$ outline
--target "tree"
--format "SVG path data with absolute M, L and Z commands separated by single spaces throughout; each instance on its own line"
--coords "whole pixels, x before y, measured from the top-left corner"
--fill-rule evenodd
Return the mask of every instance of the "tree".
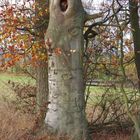
M 36 35 L 35 37 L 35 41 L 38 42 L 39 47 L 38 47 L 37 51 L 45 56 L 46 57 L 42 59 L 38 59 L 37 64 L 37 94 L 36 98 L 37 104 L 37 112 L 39 116 L 38 116 L 39 118 L 38 123 L 41 123 L 38 125 L 42 126 L 41 125 L 44 121 L 45 117 L 47 104 L 48 100 L 48 76 L 47 54 L 45 47 L 44 35 L 48 25 L 49 16 L 47 11 L 49 4 L 48 6 L 49 1 L 44 0 L 40 1 L 41 0 L 36 0 L 35 3 L 35 12 L 36 16 L 35 25 L 34 24 L 37 37 Z
M 87 123 L 85 111 L 85 102 L 84 95 L 85 85 L 83 77 L 83 61 L 82 59 L 84 43 L 83 40 L 83 32 L 84 22 L 86 17 L 85 12 L 82 6 L 81 0 L 51 0 L 50 3 L 50 17 L 49 24 L 46 35 L 45 40 L 46 46 L 48 50 L 48 69 L 49 91 L 49 101 L 48 110 L 46 115 L 45 122 L 49 130 L 54 133 L 61 134 L 65 134 L 71 137 L 72 139 L 76 140 L 87 139 Z
M 1 43 L 5 50 L 5 52 L 3 55 L 4 58 L 10 60 L 4 65 L 2 66 L 7 67 L 9 67 L 15 65 L 19 60 L 19 62 L 23 59 L 27 57 L 28 55 L 31 60 L 28 64 L 32 64 L 32 61 L 35 65 L 36 64 L 35 68 L 37 72 L 36 76 L 37 84 L 37 97 L 36 95 L 37 101 L 36 99 L 37 105 L 37 111 L 41 122 L 42 121 L 44 120 L 44 113 L 46 113 L 46 107 L 48 94 L 47 65 L 47 53 L 44 48 L 45 48 L 45 46 L 44 35 L 48 25 L 49 16 L 48 11 L 48 0 L 36 0 L 34 1 L 30 0 L 28 1 L 21 1 L 21 4 L 17 3 L 17 5 L 13 4 L 9 2 L 3 2 L 1 6 L 2 12 L 0 13 L 0 17 L 2 21 L 1 30 Z M 22 54 L 18 53 L 18 52 L 15 48 L 24 50 Z M 3 45 L 3 41 L 7 43 Z M 34 67 L 33 64 L 32 67 Z
M 138 9 L 139 11 L 138 1 L 135 1 L 129 0 L 129 5 L 130 15 L 131 29 L 132 27 L 133 42 L 134 46 L 135 60 L 136 69 L 137 71 L 138 81 L 139 91 L 140 89 L 140 62 L 139 64 L 140 60 L 140 43 L 139 39 L 140 33 L 139 16 Z M 135 132 L 132 139 L 135 140 L 139 140 L 140 138 L 140 119 L 139 115 L 137 120 L 136 118 L 135 128 Z
M 140 40 L 139 42 L 140 30 L 139 21 L 138 8 L 139 10 L 138 2 L 130 0 L 129 1 L 130 17 L 131 24 L 132 30 L 133 40 L 134 46 L 135 58 L 135 62 L 137 71 L 138 81 L 139 89 L 140 87 L 140 62 L 139 64 L 140 60 Z

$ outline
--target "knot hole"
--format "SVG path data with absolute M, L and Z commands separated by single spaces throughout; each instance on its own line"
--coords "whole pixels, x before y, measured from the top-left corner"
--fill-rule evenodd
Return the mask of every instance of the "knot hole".
M 67 10 L 68 6 L 68 0 L 60 0 L 60 8 L 62 12 L 65 12 Z

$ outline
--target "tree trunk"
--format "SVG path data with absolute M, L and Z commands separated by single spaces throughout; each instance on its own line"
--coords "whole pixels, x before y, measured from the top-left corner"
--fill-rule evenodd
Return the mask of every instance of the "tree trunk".
M 139 90 L 140 88 L 140 29 L 139 22 L 138 7 L 138 2 L 136 2 L 132 0 L 129 1 L 130 14 L 130 18 L 132 30 L 133 37 L 134 43 L 135 60 L 136 68 L 137 70 L 138 82 Z
M 83 31 L 84 19 L 85 13 L 82 6 L 81 0 L 50 0 L 50 17 L 49 24 L 45 39 L 46 47 L 48 48 L 49 58 L 49 68 L 48 73 L 49 73 L 48 77 L 49 81 L 49 100 L 50 104 L 48 106 L 48 111 L 46 115 L 45 121 L 46 125 L 51 132 L 60 135 L 66 135 L 70 137 L 74 140 L 79 140 L 86 139 L 87 133 L 87 122 L 85 112 L 85 103 L 84 94 L 85 86 L 83 78 L 83 65 L 82 56 L 84 43 L 83 40 Z
M 40 125 L 41 126 L 44 121 L 46 112 L 46 107 L 48 99 L 48 67 L 47 61 L 46 59 L 42 59 L 40 58 L 37 63 L 36 72 L 37 70 L 37 77 L 36 75 L 37 81 L 37 106 L 38 120 L 39 118 L 38 122 Z M 49 16 L 47 12 L 46 13 L 46 9 L 49 9 L 49 4 L 48 0 L 35 0 L 35 6 L 36 6 L 35 10 L 36 14 L 35 25 L 36 36 L 37 35 L 35 38 L 36 43 L 39 45 L 38 51 L 36 52 L 43 54 L 47 56 L 47 53 L 45 47 L 44 35 L 48 25 Z
M 139 19 L 138 10 L 138 2 L 137 2 L 130 0 L 129 1 L 130 16 L 130 20 L 132 29 L 133 39 L 134 45 L 135 61 L 137 71 L 138 81 L 139 91 L 140 89 L 140 39 L 139 41 L 140 33 Z M 138 115 L 137 118 L 137 120 L 136 120 L 139 127 L 138 129 L 134 124 L 135 130 L 135 131 L 132 137 L 132 140 L 139 140 L 140 138 L 140 132 L 138 131 L 140 128 L 140 115 Z
M 41 62 L 42 61 L 38 62 L 37 71 L 37 78 L 36 76 L 37 82 L 37 94 L 36 99 L 37 107 L 37 111 L 39 122 L 38 122 L 40 125 L 41 126 L 44 121 L 46 112 L 47 112 L 46 107 L 47 107 L 48 95 L 48 76 L 47 67 L 47 63 L 43 61 Z

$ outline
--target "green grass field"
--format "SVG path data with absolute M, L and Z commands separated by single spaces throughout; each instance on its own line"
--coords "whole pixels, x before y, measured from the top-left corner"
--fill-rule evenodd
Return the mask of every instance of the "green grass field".
M 19 74 L 21 75 L 17 74 L 19 75 L 7 73 L 0 73 L 0 100 L 7 100 L 12 101 L 10 100 L 15 100 L 15 96 L 14 92 L 11 87 L 12 86 L 8 84 L 8 82 L 9 80 L 16 83 L 25 84 L 23 85 L 28 84 L 35 85 L 35 80 L 28 76 L 21 74 L 23 75 Z
M 24 84 L 35 84 L 35 80 L 28 76 L 23 74 L 16 74 L 18 75 L 14 74 L 4 73 L 0 73 L 0 82 L 8 82 L 10 80 L 14 82 L 16 82 Z
M 1 94 L 0 99 L 2 95 L 2 97 L 7 97 L 7 98 L 9 97 L 10 99 L 13 98 L 13 91 L 8 84 L 8 82 L 9 80 L 13 82 L 18 83 L 25 85 L 26 84 L 35 85 L 36 81 L 30 77 L 24 74 L 18 74 L 4 73 L 0 73 L 0 96 Z M 117 97 L 118 97 L 123 100 L 123 95 L 120 90 L 120 88 L 116 88 L 116 89 L 112 87 L 108 88 L 110 87 L 93 86 L 89 88 L 87 86 L 86 91 L 86 93 L 90 92 L 88 100 L 88 103 L 93 105 L 98 103 L 100 102 L 103 95 L 105 94 L 108 96 L 104 97 L 108 99 L 106 100 L 111 100 Z M 136 91 L 130 88 L 126 88 L 127 95 L 131 96 L 130 97 L 134 94 L 135 94 Z
M 111 102 L 116 99 L 118 98 L 120 101 L 121 102 L 125 102 L 124 99 L 125 101 L 124 97 L 124 93 L 122 92 L 120 87 L 119 86 L 115 88 L 113 87 L 106 87 L 96 86 L 92 86 L 91 88 L 90 86 L 89 90 L 87 86 L 86 93 L 87 94 L 89 93 L 88 101 L 87 103 L 92 106 L 92 105 L 96 105 L 103 99 L 107 101 L 107 102 Z M 124 88 L 125 93 L 130 101 L 131 103 L 131 100 L 136 100 L 136 98 L 139 99 L 140 97 L 140 95 L 137 89 L 133 88 Z

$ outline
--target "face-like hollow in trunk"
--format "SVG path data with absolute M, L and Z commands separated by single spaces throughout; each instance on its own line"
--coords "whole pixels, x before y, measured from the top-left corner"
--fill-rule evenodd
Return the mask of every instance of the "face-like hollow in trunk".
M 62 12 L 65 12 L 67 10 L 68 6 L 68 0 L 60 0 L 60 8 Z

